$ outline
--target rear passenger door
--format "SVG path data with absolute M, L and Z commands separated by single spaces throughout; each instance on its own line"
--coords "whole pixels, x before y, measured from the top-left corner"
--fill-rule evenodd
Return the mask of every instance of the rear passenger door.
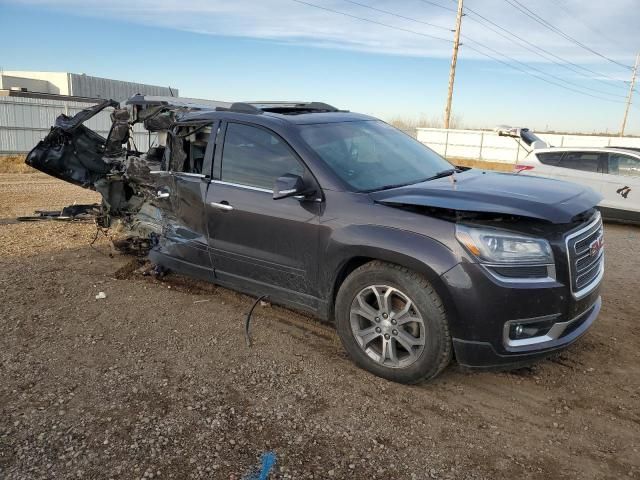
M 286 297 L 286 301 L 307 309 L 315 309 L 317 305 L 315 289 L 317 270 L 319 224 L 318 213 L 321 203 L 312 199 L 285 198 L 277 200 L 272 199 L 274 180 L 288 173 L 303 176 L 307 182 L 314 182 L 301 160 L 285 140 L 272 131 L 257 125 L 230 122 L 224 125 L 217 142 L 213 178 L 207 191 L 205 209 L 210 248 L 217 282 L 231 284 L 236 288 L 255 294 L 267 294 L 277 297 Z
M 597 192 L 601 192 L 604 178 L 604 173 L 607 168 L 607 153 L 595 151 L 567 151 L 562 157 L 553 169 L 552 176 L 556 178 L 567 181 L 584 185 L 590 187 Z
M 168 175 L 158 190 L 159 197 L 170 204 L 170 221 L 166 222 L 163 234 L 160 240 L 159 250 L 161 254 L 170 257 L 169 261 L 160 262 L 170 267 L 172 263 L 178 271 L 186 271 L 192 275 L 210 281 L 213 277 L 211 259 L 208 250 L 208 238 L 205 221 L 204 202 L 211 173 L 214 144 L 211 140 L 215 125 L 211 122 L 177 124 L 172 130 L 169 137 Z

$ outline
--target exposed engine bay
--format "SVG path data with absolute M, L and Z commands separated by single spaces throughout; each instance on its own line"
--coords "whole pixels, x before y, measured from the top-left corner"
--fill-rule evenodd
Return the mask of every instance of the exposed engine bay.
M 136 95 L 122 104 L 108 99 L 71 117 L 61 113 L 48 134 L 27 156 L 26 163 L 35 169 L 77 185 L 97 191 L 102 197 L 102 204 L 96 216 L 97 226 L 111 229 L 113 246 L 129 253 L 146 254 L 172 219 L 172 211 L 165 188 L 169 170 L 201 174 L 210 125 L 191 122 L 187 125 L 175 125 L 185 113 L 228 106 L 223 102 L 194 101 L 169 97 L 155 97 Z M 110 115 L 112 125 L 106 139 L 83 124 L 106 109 L 113 109 Z M 133 126 L 140 123 L 148 134 L 149 148 L 144 152 L 139 151 L 133 139 Z

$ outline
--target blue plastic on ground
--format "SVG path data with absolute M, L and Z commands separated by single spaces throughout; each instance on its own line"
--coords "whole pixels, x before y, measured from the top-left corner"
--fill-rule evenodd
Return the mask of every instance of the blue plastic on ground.
M 277 459 L 275 452 L 266 452 L 262 455 L 261 462 L 260 470 L 249 474 L 244 476 L 242 480 L 268 480 L 270 473 L 272 469 L 276 463 Z

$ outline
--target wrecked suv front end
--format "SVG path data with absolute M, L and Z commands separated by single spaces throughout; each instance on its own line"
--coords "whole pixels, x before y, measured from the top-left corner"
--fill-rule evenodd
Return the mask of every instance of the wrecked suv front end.
M 82 187 L 94 190 L 101 194 L 102 200 L 96 220 L 99 226 L 112 229 L 112 240 L 115 247 L 128 253 L 146 254 L 153 245 L 171 219 L 173 214 L 167 203 L 157 192 L 164 184 L 163 176 L 168 162 L 167 146 L 171 141 L 170 127 L 182 114 L 209 108 L 205 105 L 196 104 L 177 99 L 136 95 L 123 105 L 112 100 L 106 100 L 71 117 L 61 113 L 46 137 L 35 146 L 27 156 L 26 164 L 47 174 Z M 85 122 L 106 110 L 110 110 L 111 128 L 106 138 L 87 127 Z M 136 124 L 142 125 L 150 143 L 149 148 L 144 152 L 139 151 L 133 139 L 133 129 Z

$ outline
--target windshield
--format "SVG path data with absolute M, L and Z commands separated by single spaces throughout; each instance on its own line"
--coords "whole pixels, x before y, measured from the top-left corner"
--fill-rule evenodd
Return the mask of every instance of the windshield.
M 300 127 L 302 136 L 309 145 L 338 176 L 357 191 L 372 191 L 421 182 L 454 168 L 449 162 L 421 143 L 382 121 L 357 121 L 306 125 Z

